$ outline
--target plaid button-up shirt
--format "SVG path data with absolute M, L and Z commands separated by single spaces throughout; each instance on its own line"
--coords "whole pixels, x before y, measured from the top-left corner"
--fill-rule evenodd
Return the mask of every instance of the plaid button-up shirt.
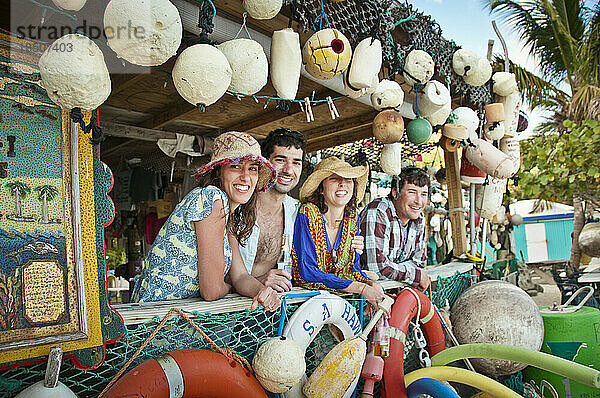
M 363 211 L 360 216 L 360 232 L 365 238 L 365 249 L 361 257 L 362 262 L 372 271 L 385 278 L 405 282 L 417 287 L 422 278 L 427 257 L 424 230 L 424 218 L 422 214 L 417 220 L 409 220 L 408 224 L 403 228 L 393 203 L 388 197 L 373 200 Z

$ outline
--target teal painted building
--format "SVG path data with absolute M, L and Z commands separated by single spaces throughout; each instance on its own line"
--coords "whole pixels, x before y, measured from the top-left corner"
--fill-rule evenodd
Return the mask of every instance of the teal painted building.
M 570 257 L 570 253 L 572 241 L 571 235 L 573 231 L 573 212 L 568 213 L 531 215 L 523 217 L 524 222 L 520 225 L 514 228 L 514 233 L 517 257 L 521 259 L 521 252 L 525 262 L 536 262 L 550 260 L 568 260 Z

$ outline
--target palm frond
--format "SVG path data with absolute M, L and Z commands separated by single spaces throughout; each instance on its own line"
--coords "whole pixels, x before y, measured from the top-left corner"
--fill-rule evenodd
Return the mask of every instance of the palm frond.
M 588 84 L 578 89 L 572 97 L 571 102 L 568 108 L 568 117 L 569 119 L 578 123 L 586 119 L 600 120 L 600 87 Z

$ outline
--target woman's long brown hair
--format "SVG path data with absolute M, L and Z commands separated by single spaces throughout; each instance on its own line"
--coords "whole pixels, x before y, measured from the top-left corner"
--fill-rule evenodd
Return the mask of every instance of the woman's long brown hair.
M 248 202 L 239 206 L 229 217 L 227 227 L 228 232 L 234 235 L 240 244 L 244 244 L 251 234 L 256 220 L 256 199 L 257 193 L 256 189 Z M 223 186 L 220 176 L 220 172 L 221 166 L 217 166 L 212 170 L 204 174 L 198 178 L 198 187 L 204 187 L 211 185 L 223 190 Z
M 305 203 L 308 202 L 315 204 L 319 209 L 322 214 L 324 214 L 328 211 L 328 207 L 325 202 L 323 192 L 323 182 L 322 180 L 318 187 L 309 197 L 305 199 Z M 353 193 L 351 198 L 349 202 L 345 205 L 344 210 L 344 217 L 349 217 L 353 209 L 357 208 L 356 189 L 356 179 L 352 179 L 354 183 L 353 186 Z

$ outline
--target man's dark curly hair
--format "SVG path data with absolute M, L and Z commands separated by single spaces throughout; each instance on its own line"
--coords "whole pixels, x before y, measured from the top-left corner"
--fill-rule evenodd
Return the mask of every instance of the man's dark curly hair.
M 300 132 L 284 128 L 277 128 L 269 133 L 269 134 L 262 143 L 261 146 L 262 155 L 268 159 L 274 151 L 274 146 L 290 147 L 294 147 L 298 149 L 302 149 L 304 156 L 306 149 L 307 142 L 305 136 Z
M 406 167 L 402 169 L 400 174 L 392 177 L 392 187 L 396 189 L 397 195 L 400 195 L 400 193 L 405 184 L 408 183 L 413 184 L 420 187 L 428 186 L 429 189 L 431 186 L 430 178 L 426 170 L 416 167 Z M 391 191 L 389 194 L 389 198 L 393 199 Z

